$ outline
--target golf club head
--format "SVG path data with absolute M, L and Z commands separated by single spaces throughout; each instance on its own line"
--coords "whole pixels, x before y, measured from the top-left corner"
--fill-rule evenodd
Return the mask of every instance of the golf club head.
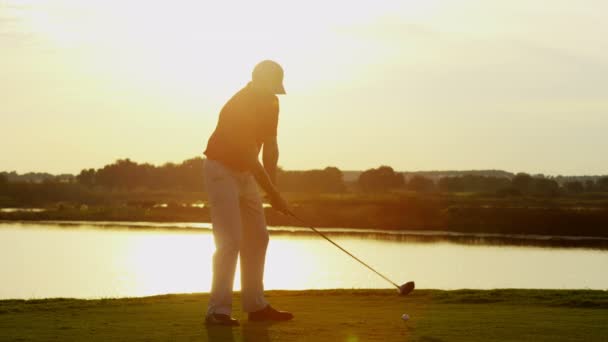
M 415 282 L 411 281 L 399 286 L 399 295 L 404 296 L 408 295 L 410 293 L 414 290 L 415 286 Z

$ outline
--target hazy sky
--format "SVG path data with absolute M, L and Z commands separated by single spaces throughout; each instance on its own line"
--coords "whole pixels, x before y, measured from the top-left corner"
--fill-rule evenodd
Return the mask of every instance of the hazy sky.
M 83 168 L 100 167 L 121 157 L 150 163 L 178 162 L 201 154 L 223 103 L 249 80 L 251 68 L 261 59 L 275 59 L 285 66 L 287 95 L 282 97 L 279 129 L 280 165 L 288 169 L 320 168 L 330 165 L 345 169 L 364 169 L 385 164 L 400 170 L 475 169 L 490 168 L 550 174 L 608 174 L 608 0 L 524 0 L 266 1 L 77 1 L 0 1 L 0 170 L 65 172 L 76 173 Z

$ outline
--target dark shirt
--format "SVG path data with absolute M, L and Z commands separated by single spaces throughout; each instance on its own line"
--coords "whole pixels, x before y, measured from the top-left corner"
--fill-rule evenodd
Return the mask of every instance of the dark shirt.
M 248 154 L 255 153 L 256 158 L 263 144 L 270 138 L 276 137 L 277 133 L 279 107 L 277 95 L 260 93 L 249 84 L 235 94 L 222 108 L 216 128 L 209 140 L 204 154 L 210 159 L 219 161 L 230 168 L 237 171 L 248 171 L 247 160 L 252 158 Z

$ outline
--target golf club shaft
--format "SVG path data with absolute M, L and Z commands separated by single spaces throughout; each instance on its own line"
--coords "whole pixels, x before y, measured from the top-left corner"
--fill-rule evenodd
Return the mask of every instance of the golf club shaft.
M 377 271 L 372 267 L 355 256 L 325 235 L 314 227 L 303 220 L 294 214 L 291 214 L 292 217 L 300 222 L 329 242 L 354 259 L 367 268 L 378 275 L 391 284 L 399 289 L 400 289 L 399 285 L 398 285 L 387 277 Z

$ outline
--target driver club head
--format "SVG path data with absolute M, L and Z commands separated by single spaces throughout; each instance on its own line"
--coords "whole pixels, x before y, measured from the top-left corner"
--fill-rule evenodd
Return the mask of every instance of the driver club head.
M 401 296 L 405 296 L 407 295 L 413 291 L 415 287 L 415 283 L 412 281 L 411 281 L 399 286 L 399 295 Z

